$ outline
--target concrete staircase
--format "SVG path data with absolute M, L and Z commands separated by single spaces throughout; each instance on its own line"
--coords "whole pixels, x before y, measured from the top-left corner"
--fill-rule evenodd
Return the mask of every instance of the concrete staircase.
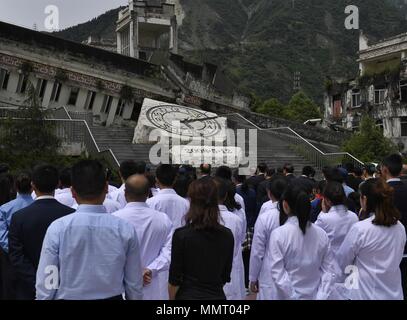
M 134 129 L 130 128 L 110 127 L 92 126 L 91 130 L 98 145 L 101 150 L 111 149 L 115 155 L 119 162 L 131 159 L 149 162 L 149 152 L 151 145 L 144 144 L 138 145 L 131 144 L 134 133 Z M 300 174 L 303 167 L 307 165 L 313 166 L 313 164 L 292 150 L 288 142 L 269 132 L 259 130 L 257 133 L 257 163 L 265 163 L 270 167 L 276 168 L 281 167 L 286 163 L 294 164 L 296 174 Z M 254 127 L 249 123 L 237 117 L 231 117 L 234 129 L 253 129 Z M 246 152 L 248 152 L 250 144 L 249 141 L 246 141 Z

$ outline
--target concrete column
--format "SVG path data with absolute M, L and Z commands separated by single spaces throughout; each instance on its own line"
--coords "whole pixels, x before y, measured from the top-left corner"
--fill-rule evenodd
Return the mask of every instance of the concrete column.
M 96 95 L 93 107 L 93 114 L 96 115 L 100 115 L 104 100 L 104 94 L 97 92 Z
M 178 34 L 177 21 L 175 16 L 171 21 L 171 25 L 170 40 L 170 48 L 172 53 L 177 54 L 178 52 Z
M 77 101 L 76 103 L 76 107 L 79 109 L 84 110 L 85 105 L 87 97 L 88 91 L 87 89 L 80 89 L 78 95 Z
M 47 83 L 47 84 L 44 95 L 42 102 L 42 106 L 45 107 L 49 107 L 51 96 L 53 88 L 55 82 L 51 80 L 50 79 Z
M 20 74 L 16 72 L 11 72 L 10 74 L 8 86 L 8 91 L 9 91 L 15 94 L 17 89 L 18 83 L 19 78 Z
M 121 32 L 119 31 L 116 32 L 117 38 L 117 53 L 121 54 L 122 52 L 121 34 Z
M 136 45 L 134 37 L 134 21 L 131 21 L 130 24 L 129 31 L 130 29 L 129 39 L 130 51 L 130 55 L 131 57 L 135 57 L 135 45 Z
M 113 124 L 115 119 L 115 115 L 118 107 L 119 98 L 114 97 L 112 101 L 112 102 L 108 116 L 106 122 L 106 126 L 109 126 Z

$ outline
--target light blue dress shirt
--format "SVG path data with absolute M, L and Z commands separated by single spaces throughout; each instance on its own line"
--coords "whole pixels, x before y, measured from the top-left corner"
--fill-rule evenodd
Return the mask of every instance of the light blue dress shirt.
M 128 300 L 138 300 L 142 299 L 143 278 L 138 239 L 134 227 L 127 222 L 117 217 L 108 214 L 103 206 L 80 205 L 75 213 L 54 221 L 48 229 L 44 240 L 36 280 L 36 299 L 41 300 L 100 300 L 120 295 L 125 293 Z
M 2 249 L 6 252 L 8 252 L 8 235 L 11 219 L 14 213 L 32 204 L 34 201 L 30 194 L 18 194 L 15 199 L 1 206 L 0 207 L 0 245 Z

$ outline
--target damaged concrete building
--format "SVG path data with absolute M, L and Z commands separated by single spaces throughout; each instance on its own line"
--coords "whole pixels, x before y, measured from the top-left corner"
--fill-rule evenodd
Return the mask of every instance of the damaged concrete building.
M 359 40 L 359 74 L 356 79 L 348 80 L 328 80 L 324 103 L 325 111 L 325 119 L 328 125 L 337 125 L 354 131 L 358 130 L 363 115 L 368 114 L 375 120 L 378 127 L 383 131 L 384 135 L 389 138 L 397 145 L 401 151 L 406 151 L 407 145 L 407 33 L 398 35 L 373 44 L 369 44 L 369 39 L 361 32 Z

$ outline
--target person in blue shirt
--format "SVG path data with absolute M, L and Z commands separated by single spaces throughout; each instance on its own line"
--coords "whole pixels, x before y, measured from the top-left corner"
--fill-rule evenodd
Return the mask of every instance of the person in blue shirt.
M 34 201 L 31 196 L 32 189 L 31 184 L 31 177 L 29 173 L 23 172 L 17 175 L 16 180 L 17 198 L 0 206 L 0 256 L 2 284 L 2 289 L 3 299 L 11 300 L 15 298 L 15 275 L 8 256 L 9 247 L 8 246 L 8 236 L 11 219 L 14 213 L 30 205 Z
M 125 221 L 107 213 L 103 205 L 108 189 L 104 168 L 98 161 L 90 160 L 83 160 L 72 167 L 72 193 L 79 206 L 76 213 L 61 218 L 53 222 L 47 230 L 42 249 L 36 279 L 36 300 L 117 300 L 122 299 L 122 293 L 129 300 L 142 300 L 143 276 L 138 239 L 134 226 Z

